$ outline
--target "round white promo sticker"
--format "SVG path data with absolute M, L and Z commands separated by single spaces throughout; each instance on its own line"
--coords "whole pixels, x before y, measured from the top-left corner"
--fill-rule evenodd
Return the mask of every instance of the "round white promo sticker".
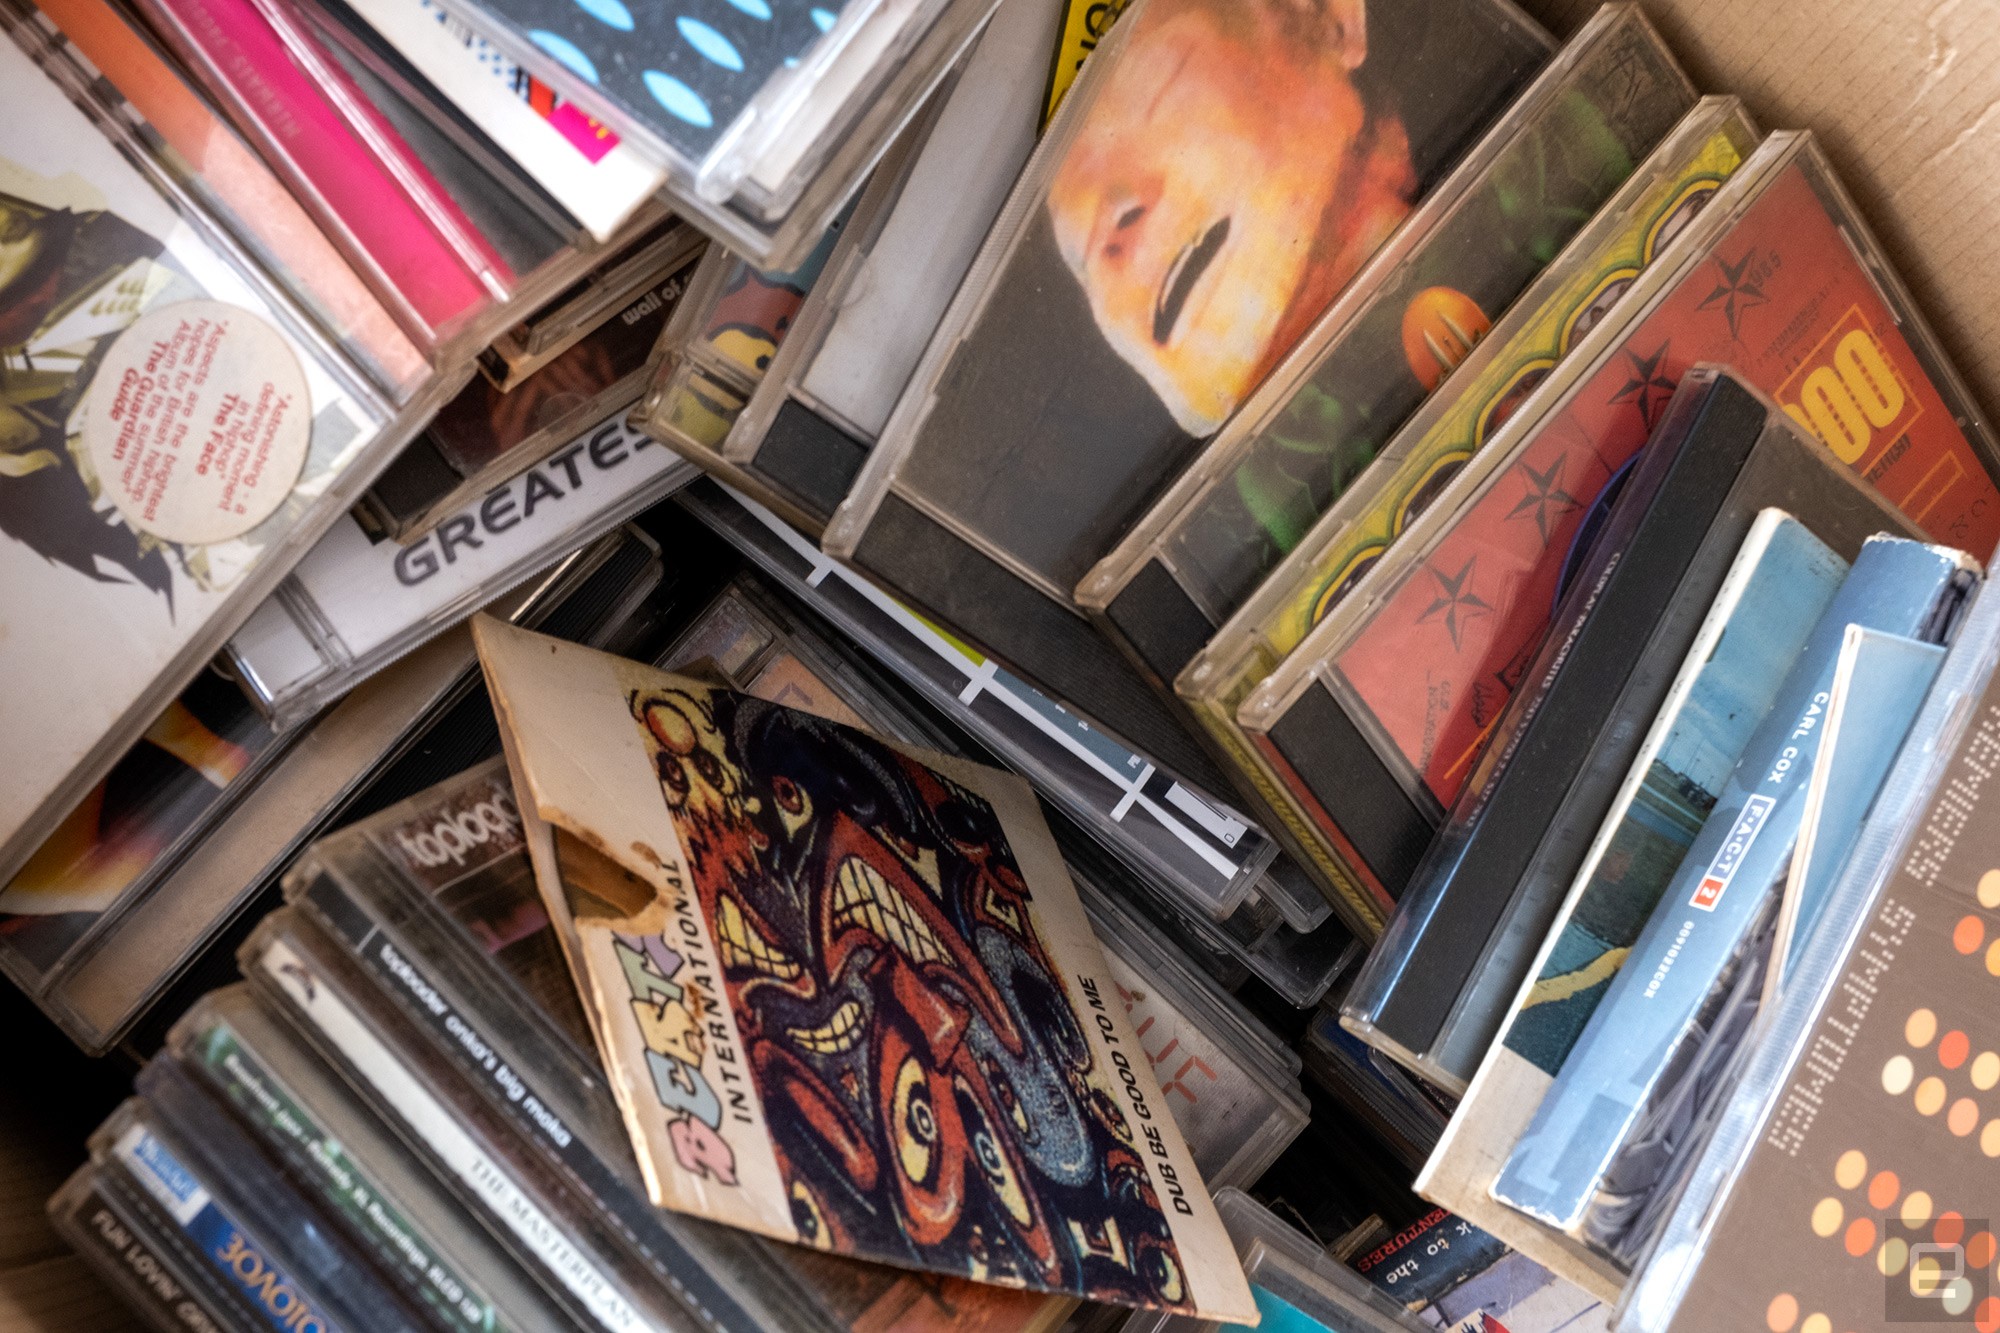
M 80 435 L 101 487 L 133 528 L 184 545 L 203 545 L 240 537 L 277 511 L 302 473 L 310 442 L 312 411 L 305 375 L 285 337 L 267 321 L 247 310 L 216 301 L 194 300 L 167 305 L 143 314 L 113 343 L 92 383 Z

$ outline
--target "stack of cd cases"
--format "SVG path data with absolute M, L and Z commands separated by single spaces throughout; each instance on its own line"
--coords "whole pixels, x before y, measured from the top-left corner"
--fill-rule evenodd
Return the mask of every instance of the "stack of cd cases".
M 993 0 L 785 0 L 748 6 L 719 1 L 664 8 L 629 7 L 617 0 L 585 6 L 539 0 L 447 0 L 444 7 L 467 28 L 581 110 L 663 175 L 665 189 L 681 210 L 740 254 L 766 268 L 796 264 L 992 12 Z
M 424 741 L 477 679 L 469 633 L 459 626 L 370 680 L 308 727 L 280 736 L 261 720 L 230 681 L 206 675 L 181 696 L 49 842 L 0 891 L 0 966 L 85 1050 L 99 1054 L 113 1046 L 214 935 L 272 884 L 301 847 L 329 825 L 383 769 Z M 660 551 L 642 535 L 621 531 L 559 563 L 494 606 L 496 615 L 589 642 L 606 642 L 661 579 Z
M 1173 716 L 1149 717 L 1155 694 L 1070 604 L 1073 587 L 1335 297 L 1409 209 L 1548 57 L 1551 40 L 1512 5 L 1445 0 L 1376 8 L 1364 40 L 1330 9 L 1294 25 L 1259 21 L 1234 34 L 1220 16 L 1137 0 L 1099 44 L 1016 183 L 822 541 L 829 554 L 859 567 L 1041 688 L 1091 709 L 1095 717 L 1187 772 L 1210 764 L 1175 753 L 1183 728 Z M 1266 77 L 1299 89 L 1311 114 L 1296 119 L 1263 115 Z M 1153 91 L 1163 69 L 1180 70 L 1189 95 L 1161 100 Z M 1322 95 L 1354 114 L 1323 114 Z
M 667 392 L 654 398 L 648 424 L 703 467 L 816 537 L 846 494 L 1030 152 L 1048 108 L 1039 82 L 1069 5 L 1059 0 L 1003 0 L 979 42 L 871 178 L 762 374 L 737 386 L 745 390 L 722 438 L 694 428 L 688 402 Z M 703 371 L 710 401 L 720 401 L 715 368 Z M 691 390 L 696 370 L 681 372 Z
M 1207 791 L 1104 732 L 883 593 L 865 578 L 831 561 L 769 510 L 704 479 L 681 491 L 675 501 L 737 546 L 760 570 L 826 619 L 993 756 L 1030 779 L 1044 799 L 1146 877 L 1164 912 L 1238 960 L 1290 1002 L 1303 1008 L 1317 1002 L 1359 950 L 1310 881 L 1284 858 L 1261 830 Z
M 264 1000 L 298 1029 L 488 1228 L 588 1326 L 613 1329 L 840 1328 L 758 1239 L 650 1208 L 609 1092 L 591 1054 L 574 989 L 544 919 L 537 928 L 535 892 L 503 774 L 490 764 L 461 782 L 392 809 L 311 852 L 287 880 L 293 909 L 270 916 L 242 951 L 243 969 Z M 429 882 L 405 880 L 383 858 L 400 846 Z M 342 861 L 341 846 L 360 853 L 359 862 Z
M 10 626 L 0 665 L 10 683 L 6 740 L 10 762 L 0 789 L 0 874 L 11 875 L 164 708 L 401 441 L 410 424 L 174 183 L 74 68 L 45 48 L 40 62 L 14 41 L 0 42 L 0 75 L 9 111 L 0 151 L 15 167 L 1 205 L 26 254 L 44 254 L 44 286 L 9 312 L 9 343 L 23 348 L 36 369 L 19 383 L 10 369 L 4 501 L 0 501 Z M 192 428 L 205 434 L 202 457 L 182 459 L 180 440 Z M 74 189 L 86 183 L 98 206 L 72 211 Z M 96 300 L 102 309 L 79 326 L 66 316 Z
M 176 1024 L 131 1102 L 96 1136 L 94 1159 L 51 1205 L 57 1223 L 87 1257 L 132 1289 L 133 1254 L 142 1254 L 151 1307 L 196 1309 L 217 1328 L 257 1328 L 260 1314 L 352 1328 L 871 1329 L 890 1312 L 996 1333 L 1054 1328 L 1070 1302 L 837 1261 L 654 1209 L 646 1200 L 555 933 L 541 907 L 503 765 L 494 758 L 321 841 L 286 876 L 288 907 L 263 921 L 239 954 L 249 984 L 210 994 Z M 1307 1123 L 1297 1058 L 1094 871 L 1087 859 L 1075 868 L 1092 922 L 1119 960 L 1118 992 L 1206 1179 L 1219 1185 L 1252 1183 Z M 767 593 L 740 579 L 692 617 L 648 618 L 656 628 L 622 641 L 659 660 L 734 678 L 755 692 L 903 736 L 952 741 L 859 660 L 844 657 Z
M 1300 1059 L 1247 1012 L 1164 931 L 1147 923 L 1127 884 L 1059 835 L 1069 855 L 1070 870 L 1147 1058 L 1154 1066 L 1171 1112 L 1195 1156 L 1204 1180 L 1213 1187 L 1253 1182 L 1303 1127 L 1309 1113 L 1299 1086 Z M 962 752 L 964 741 L 924 716 L 868 663 L 844 651 L 747 574 L 728 586 L 658 662 L 667 670 L 718 677 L 744 692 L 909 743 Z
M 1615 219 L 1623 210 L 1623 186 L 1695 100 L 1687 79 L 1637 7 L 1607 5 L 1568 43 L 1550 67 L 1409 218 L 1306 339 L 1078 587 L 1077 600 L 1158 682 L 1170 684 L 1189 659 L 1349 485 L 1367 477 L 1368 466 L 1432 392 L 1449 402 L 1466 380 L 1457 371 L 1558 253 L 1600 212 Z
M 274 1171 L 261 1169 L 253 1150 L 225 1119 L 180 1106 L 168 1112 L 149 1099 L 134 1099 L 93 1135 L 91 1163 L 55 1200 L 55 1223 L 92 1259 L 98 1254 L 85 1235 L 108 1212 L 150 1251 L 174 1288 L 208 1298 L 203 1313 L 217 1329 L 253 1329 L 260 1326 L 376 1329 L 400 1333 L 425 1327 L 411 1308 L 378 1280 L 360 1280 L 369 1270 L 355 1249 L 316 1226 L 300 1195 Z
M 285 1015 L 544 1283 L 564 1286 L 599 1326 L 672 1326 L 672 1301 L 698 1307 L 710 1327 L 845 1328 L 892 1289 L 917 1280 L 885 1269 L 830 1281 L 821 1258 L 649 1207 L 552 928 L 541 913 L 504 770 L 496 760 L 387 810 L 316 847 L 287 880 L 290 908 L 269 918 L 241 953 L 243 966 L 264 1003 Z M 1298 1083 L 1248 1017 L 1232 1012 L 1163 947 L 1134 957 L 1131 1005 L 1152 1011 L 1148 1056 L 1189 1086 L 1168 1104 L 1223 1178 L 1250 1179 L 1305 1123 Z M 1043 1297 L 931 1279 L 932 1296 L 979 1320 L 1032 1325 Z M 691 635 L 687 648 L 716 640 L 714 623 Z M 1259 1133 L 1246 1140 L 1239 1127 L 1247 1117 L 1265 1118 Z M 612 1325 L 605 1316 L 625 1308 L 642 1322 Z M 563 1254 L 551 1253 L 550 1233 L 566 1239 Z
M 174 1027 L 166 1055 L 146 1067 L 138 1087 L 150 1104 L 190 1125 L 235 1117 L 238 1142 L 255 1141 L 231 1173 L 257 1180 L 255 1166 L 279 1171 L 305 1199 L 309 1214 L 330 1218 L 403 1298 L 450 1328 L 471 1330 L 559 1325 L 565 1317 L 553 1299 L 536 1285 L 299 1038 L 274 1019 L 244 985 L 211 993 Z
M 690 259 L 698 238 L 641 200 L 601 235 L 583 227 L 427 77 L 339 0 L 159 0 L 138 19 L 99 0 L 59 0 L 33 7 L 1 5 L 10 169 L 0 205 L 26 266 L 10 268 L 0 512 L 10 588 L 8 781 L 0 786 L 0 877 L 12 877 L 64 824 L 197 679 L 216 651 L 475 371 L 474 354 L 545 304 L 550 325 L 527 327 L 524 357 L 558 354 L 575 322 L 604 314 L 590 275 L 622 283 L 632 255 L 667 262 L 651 242 L 667 231 Z M 596 415 L 625 403 L 567 399 L 553 390 L 507 403 L 551 446 L 586 422 L 536 404 Z M 637 330 L 613 378 L 628 398 L 642 379 L 652 337 L 627 307 L 610 318 Z

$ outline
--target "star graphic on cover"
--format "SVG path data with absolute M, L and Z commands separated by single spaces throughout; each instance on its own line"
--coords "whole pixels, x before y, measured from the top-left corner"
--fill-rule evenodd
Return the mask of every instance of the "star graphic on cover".
M 1561 486 L 1564 457 L 1559 455 L 1540 473 L 1523 461 L 1521 471 L 1526 479 L 1525 493 L 1506 517 L 1510 520 L 1532 514 L 1544 546 L 1549 542 L 1552 522 L 1579 508 L 1581 503 Z
M 1661 369 L 1666 360 L 1671 340 L 1664 342 L 1651 356 L 1641 356 L 1628 348 L 1624 353 L 1631 365 L 1631 376 L 1610 398 L 1612 404 L 1630 402 L 1636 405 L 1648 434 L 1654 428 L 1657 412 L 1677 387 L 1677 381 Z
M 1436 599 L 1417 617 L 1417 623 L 1424 624 L 1441 617 L 1456 651 L 1461 648 L 1461 628 L 1465 621 L 1492 613 L 1492 606 L 1469 590 L 1477 557 L 1469 557 L 1458 574 L 1449 576 L 1433 567 L 1429 572 L 1438 585 Z
M 1754 247 L 1733 264 L 1718 256 L 1715 261 L 1719 275 L 1717 287 L 1697 305 L 1700 310 L 1722 309 L 1733 340 L 1740 342 L 1740 319 L 1743 311 L 1767 303 L 1769 298 L 1763 290 L 1760 277 L 1747 276 L 1756 254 Z

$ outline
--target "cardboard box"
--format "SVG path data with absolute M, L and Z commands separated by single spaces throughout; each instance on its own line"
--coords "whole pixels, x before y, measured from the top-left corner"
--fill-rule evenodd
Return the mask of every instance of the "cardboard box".
M 1809 128 L 1818 137 L 1977 397 L 1989 412 L 2000 399 L 2000 248 L 1993 222 L 2000 217 L 2000 0 L 1787 0 L 1749 5 L 1736 0 L 1645 0 L 1645 9 L 1703 92 L 1739 94 L 1763 128 Z M 1597 0 L 1521 0 L 1525 8 L 1560 37 L 1575 31 L 1598 7 Z

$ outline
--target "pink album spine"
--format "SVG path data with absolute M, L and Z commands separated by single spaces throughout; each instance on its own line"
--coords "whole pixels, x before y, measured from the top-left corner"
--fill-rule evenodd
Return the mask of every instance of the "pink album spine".
M 377 273 L 392 289 L 384 294 L 422 326 L 411 331 L 433 343 L 492 298 L 478 276 L 350 126 L 326 92 L 293 62 L 283 43 L 250 0 L 151 0 L 213 80 L 279 169 L 367 271 Z
M 375 160 L 387 171 L 473 273 L 486 276 L 495 295 L 504 295 L 514 278 L 504 261 L 385 116 L 335 61 L 285 0 L 251 0 L 256 9 L 306 78 L 316 85 Z

